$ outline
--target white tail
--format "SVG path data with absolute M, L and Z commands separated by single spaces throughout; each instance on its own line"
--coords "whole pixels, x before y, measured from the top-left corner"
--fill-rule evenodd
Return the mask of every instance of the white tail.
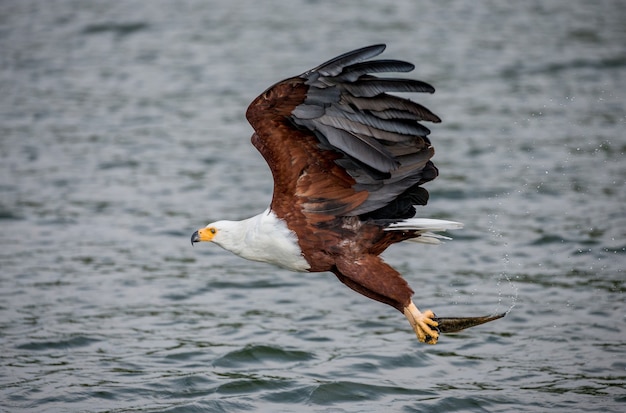
M 463 228 L 463 224 L 459 222 L 424 218 L 411 218 L 391 224 L 384 230 L 389 231 L 415 231 L 419 234 L 417 237 L 409 239 L 408 241 L 429 244 L 440 244 L 442 239 L 446 240 L 450 240 L 451 238 L 431 232 L 431 231 L 435 231 L 439 232 L 454 229 L 458 229 Z

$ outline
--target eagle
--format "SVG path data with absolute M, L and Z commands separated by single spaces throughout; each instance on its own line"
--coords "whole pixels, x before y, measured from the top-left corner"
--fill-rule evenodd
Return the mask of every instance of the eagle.
M 245 259 L 269 263 L 297 272 L 332 272 L 345 285 L 364 296 L 391 306 L 405 315 L 420 342 L 436 344 L 440 333 L 453 332 L 500 318 L 503 314 L 480 317 L 437 318 L 431 310 L 419 311 L 412 299 L 414 292 L 399 272 L 383 260 L 380 254 L 393 244 L 404 241 L 437 244 L 446 237 L 437 233 L 462 228 L 460 222 L 415 217 L 416 207 L 426 205 L 430 195 L 422 185 L 438 177 L 438 170 L 433 163 L 434 148 L 428 136 L 430 131 L 422 122 L 440 123 L 440 118 L 423 105 L 392 93 L 434 93 L 434 88 L 426 82 L 400 77 L 383 77 L 374 74 L 411 72 L 415 66 L 407 61 L 374 58 L 384 51 L 386 44 L 376 44 L 345 53 L 299 75 L 279 82 L 268 88 L 249 105 L 245 116 L 254 129 L 251 141 L 267 162 L 274 181 L 272 202 L 264 212 L 242 221 L 218 220 L 192 233 L 191 242 L 212 242 Z

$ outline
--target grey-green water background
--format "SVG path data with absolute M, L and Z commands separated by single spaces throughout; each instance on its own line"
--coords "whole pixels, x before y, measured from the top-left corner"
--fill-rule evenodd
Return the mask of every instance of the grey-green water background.
M 590 411 L 621 412 L 626 408 L 626 337 L 624 287 L 626 264 L 626 4 L 622 1 L 272 1 L 15 1 L 0 1 L 0 409 L 5 411 L 158 412 L 211 411 L 314 412 L 497 412 Z M 264 210 L 270 200 L 272 183 L 266 164 L 248 141 L 252 132 L 243 115 L 248 103 L 273 82 L 302 72 L 341 52 L 381 41 L 389 45 L 384 57 L 410 60 L 418 67 L 411 75 L 436 86 L 436 94 L 415 97 L 444 119 L 431 130 L 441 176 L 428 185 L 432 200 L 420 216 L 460 220 L 467 225 L 443 246 L 399 245 L 384 256 L 403 273 L 415 290 L 417 306 L 434 309 L 440 316 L 479 315 L 512 309 L 506 319 L 443 338 L 435 347 L 419 344 L 401 313 L 353 293 L 328 274 L 298 274 L 239 259 L 212 245 L 189 246 L 190 232 L 217 218 L 241 219 Z

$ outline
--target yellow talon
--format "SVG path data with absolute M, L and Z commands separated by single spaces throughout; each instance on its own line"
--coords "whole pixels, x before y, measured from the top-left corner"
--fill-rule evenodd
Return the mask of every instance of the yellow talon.
M 437 328 L 438 322 L 434 320 L 435 315 L 431 310 L 427 310 L 423 313 L 419 311 L 412 301 L 408 306 L 404 308 L 404 315 L 409 321 L 420 342 L 424 342 L 428 344 L 436 344 L 439 336 L 439 333 Z

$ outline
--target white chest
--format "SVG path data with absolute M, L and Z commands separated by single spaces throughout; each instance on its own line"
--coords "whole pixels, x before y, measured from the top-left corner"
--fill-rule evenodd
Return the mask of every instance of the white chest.
M 220 242 L 221 246 L 244 258 L 251 260 L 270 263 L 294 271 L 306 271 L 311 267 L 304 257 L 298 243 L 296 234 L 287 227 L 286 223 L 270 211 L 266 211 L 261 214 L 240 222 L 243 227 L 238 232 L 243 235 L 236 245 L 229 245 Z

